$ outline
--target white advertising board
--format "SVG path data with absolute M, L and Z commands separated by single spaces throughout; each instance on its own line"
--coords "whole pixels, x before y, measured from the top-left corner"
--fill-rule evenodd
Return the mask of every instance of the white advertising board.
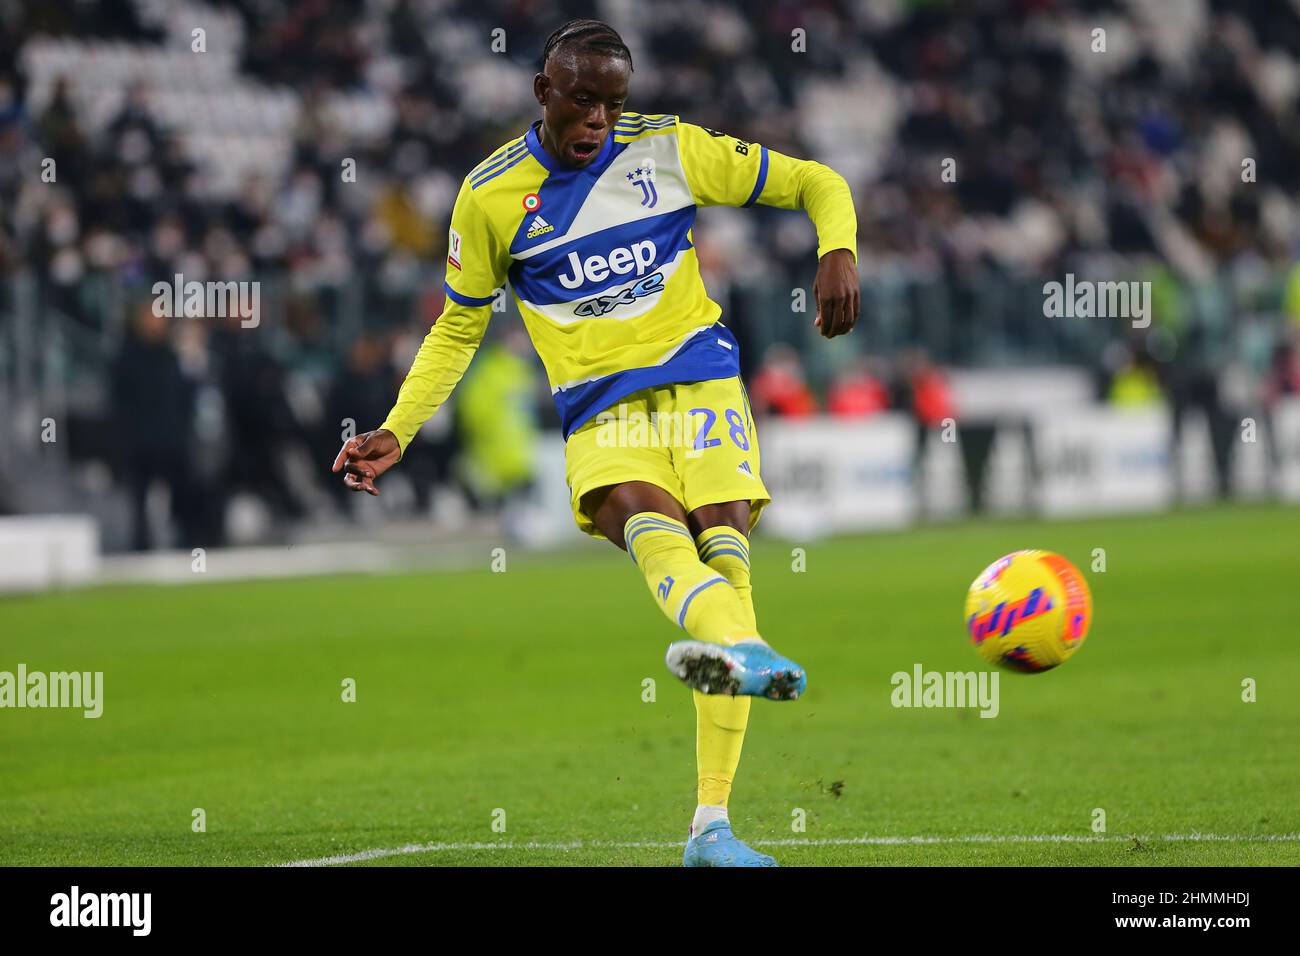
M 860 422 L 819 419 L 795 421 L 767 420 L 759 424 L 762 477 L 773 499 L 760 524 L 767 532 L 795 539 L 834 532 L 904 527 L 914 522 L 917 512 L 917 495 L 912 473 L 916 442 L 915 426 L 907 415 L 883 414 Z
M 1173 473 L 1170 460 L 1171 421 L 1165 408 L 1116 409 L 1100 406 L 1037 417 L 1033 422 L 1033 449 L 1038 471 L 1038 491 L 1041 514 L 1053 516 L 1166 509 L 1173 501 Z

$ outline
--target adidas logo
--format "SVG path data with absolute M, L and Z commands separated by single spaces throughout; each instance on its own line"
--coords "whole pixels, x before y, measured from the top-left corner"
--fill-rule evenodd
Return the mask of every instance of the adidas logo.
M 554 226 L 550 224 L 539 215 L 535 215 L 526 234 L 528 239 L 532 239 L 549 232 L 554 231 Z
M 748 477 L 755 478 L 748 461 L 743 461 L 737 466 L 737 471 L 748 476 Z

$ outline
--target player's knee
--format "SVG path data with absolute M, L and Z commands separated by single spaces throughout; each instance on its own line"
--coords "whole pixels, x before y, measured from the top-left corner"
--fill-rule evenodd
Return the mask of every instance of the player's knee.
M 742 500 L 700 506 L 690 513 L 690 525 L 692 533 L 697 536 L 707 529 L 715 527 L 728 527 L 744 535 L 749 535 L 750 502 Z
M 592 518 L 598 529 L 619 548 L 625 550 L 624 528 L 628 520 L 638 513 L 655 513 L 685 524 L 686 514 L 680 504 L 665 490 L 647 482 L 633 481 L 596 489 L 584 496 L 584 509 Z

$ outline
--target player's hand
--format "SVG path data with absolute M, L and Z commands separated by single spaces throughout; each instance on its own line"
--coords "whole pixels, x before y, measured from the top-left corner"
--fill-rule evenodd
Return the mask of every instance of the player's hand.
M 860 305 L 860 284 L 856 261 L 849 249 L 835 249 L 821 257 L 813 289 L 817 312 L 814 324 L 818 326 L 822 335 L 829 338 L 850 332 L 858 321 Z
M 334 473 L 344 472 L 344 485 L 353 491 L 364 491 L 377 497 L 380 493 L 373 482 L 401 458 L 401 449 L 397 438 L 388 430 L 378 429 L 354 437 L 344 444 L 332 467 Z

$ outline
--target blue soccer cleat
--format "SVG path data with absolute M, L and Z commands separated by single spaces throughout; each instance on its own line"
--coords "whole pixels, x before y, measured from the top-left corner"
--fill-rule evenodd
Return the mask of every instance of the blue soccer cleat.
M 721 819 L 708 824 L 697 834 L 693 834 L 687 841 L 683 858 L 683 865 L 689 867 L 778 867 L 774 857 L 757 852 L 735 837 L 727 820 Z
M 797 664 L 781 656 L 763 641 L 747 640 L 731 646 L 687 639 L 669 645 L 666 657 L 667 668 L 689 686 L 706 694 L 720 694 L 758 696 L 776 700 L 794 700 L 806 690 L 807 680 L 804 670 Z

